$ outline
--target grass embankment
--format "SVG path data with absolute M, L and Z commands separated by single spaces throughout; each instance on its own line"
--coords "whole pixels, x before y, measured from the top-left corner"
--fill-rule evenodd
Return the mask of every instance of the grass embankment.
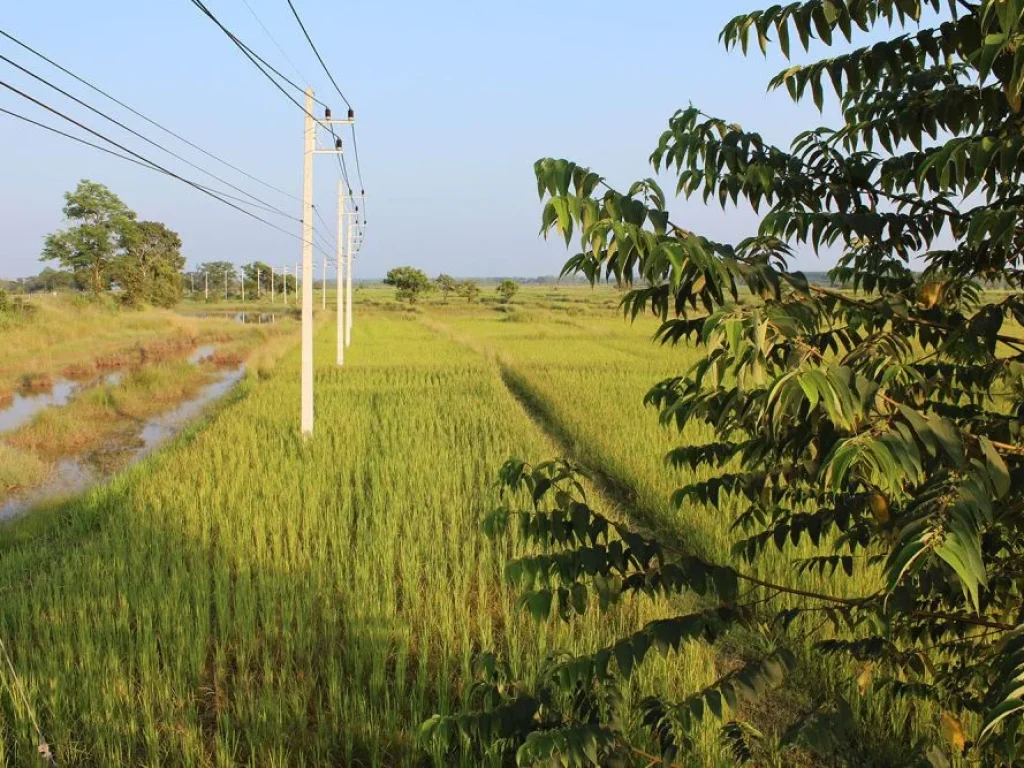
M 57 459 L 100 452 L 114 441 L 121 450 L 145 420 L 195 396 L 200 389 L 215 378 L 217 369 L 239 365 L 251 357 L 257 371 L 269 365 L 294 339 L 295 323 L 246 327 L 227 319 L 186 318 L 167 310 L 134 311 L 67 297 L 43 298 L 36 312 L 0 330 L 0 387 L 11 401 L 14 387 L 23 396 L 47 392 L 60 379 L 73 379 L 79 387 L 66 405 L 46 407 L 25 424 L 0 436 L 0 502 L 13 493 L 43 482 Z M 213 347 L 213 357 L 199 366 L 189 363 L 187 358 L 200 344 Z M 113 451 L 102 456 L 103 470 L 116 469 L 124 451 Z
M 503 649 L 519 672 L 529 676 L 550 649 L 589 650 L 668 610 L 665 606 L 630 600 L 607 615 L 537 626 L 515 605 L 516 595 L 502 585 L 501 567 L 516 545 L 490 543 L 478 532 L 479 515 L 495 503 L 494 470 L 512 453 L 540 460 L 556 450 L 515 401 L 490 362 L 415 322 L 379 315 L 360 324 L 344 370 L 333 368 L 333 323 L 317 336 L 316 434 L 307 443 L 298 438 L 298 351 L 292 351 L 275 371 L 243 381 L 237 402 L 174 445 L 55 513 L 55 523 L 40 530 L 28 519 L 1 534 L 14 542 L 0 562 L 0 629 L 49 738 L 56 744 L 61 765 L 420 765 L 424 756 L 413 740 L 416 727 L 426 716 L 456 708 L 472 679 L 471 662 L 479 648 Z M 639 675 L 644 687 L 680 693 L 711 679 L 708 650 L 695 644 L 675 659 L 649 664 Z M 0 751 L 13 766 L 32 758 L 25 711 L 6 694 L 0 705 Z M 701 742 L 707 765 L 715 762 L 711 739 Z M 448 756 L 438 762 L 478 765 L 474 759 Z

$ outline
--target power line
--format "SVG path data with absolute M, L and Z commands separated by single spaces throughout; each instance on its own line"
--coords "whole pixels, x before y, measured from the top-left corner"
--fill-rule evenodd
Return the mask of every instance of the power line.
M 319 120 L 309 113 L 301 103 L 289 93 L 283 87 L 270 73 L 271 71 L 287 84 L 299 91 L 304 93 L 305 89 L 298 85 L 288 78 L 258 55 L 220 22 L 201 0 L 190 0 L 190 2 L 212 21 L 250 61 L 285 97 L 306 114 L 319 123 Z M 327 108 L 325 103 L 314 97 L 314 101 Z
M 351 128 L 352 132 L 353 148 L 356 165 L 357 174 L 363 198 L 365 198 L 365 188 L 362 176 L 361 169 L 360 158 L 358 150 L 358 146 L 356 136 L 356 128 L 355 123 L 352 123 Z M 366 219 L 365 210 L 363 212 L 363 223 L 366 224 Z M 365 209 L 365 199 L 364 200 L 364 207 Z
M 288 4 L 306 39 L 335 89 L 346 105 L 349 109 L 353 108 L 341 90 L 320 54 L 300 17 L 292 0 L 287 0 Z
M 144 135 L 50 82 L 48 80 L 0 54 L 0 60 L 5 62 L 66 97 L 135 136 L 195 169 L 250 198 L 266 208 L 289 218 L 294 218 L 281 209 L 201 167 Z
M 352 109 L 351 104 L 341 90 L 337 82 L 325 62 L 307 30 L 292 0 L 287 0 L 290 9 L 306 39 L 331 83 L 348 108 Z M 358 150 L 355 125 L 353 122 L 352 127 L 353 150 L 356 164 L 356 169 L 361 191 L 365 193 L 365 187 L 361 172 L 361 165 Z M 345 176 L 346 184 L 351 192 L 352 186 L 348 179 L 347 169 L 343 169 L 343 175 Z M 344 159 L 339 162 L 344 167 Z
M 24 42 L 16 38 L 0 28 L 0 34 L 24 49 L 28 51 L 97 93 L 101 95 L 162 131 L 214 160 L 271 190 L 301 202 L 301 198 L 269 183 L 249 173 L 203 148 L 144 114 L 58 63 Z
M 109 138 L 4 81 L 0 79 L 0 86 L 14 93 L 74 125 L 94 136 L 116 147 L 141 162 L 145 167 L 171 177 L 262 223 L 289 236 L 305 242 L 302 236 L 289 231 L 225 199 L 215 192 L 164 167 Z
M 303 80 L 309 82 L 309 78 L 305 77 L 292 60 L 287 54 L 274 36 L 263 22 L 248 0 L 241 0 L 266 35 L 275 46 L 289 65 L 300 81 Z
M 0 112 L 37 127 L 105 153 L 125 161 L 135 164 L 148 170 L 156 170 L 153 166 L 129 156 L 109 149 L 103 146 L 45 124 L 13 111 L 0 107 Z M 225 198 L 233 200 L 242 204 L 272 213 L 278 212 L 233 196 L 197 183 L 204 190 L 216 192 Z M 300 221 L 294 217 L 288 216 L 292 221 Z

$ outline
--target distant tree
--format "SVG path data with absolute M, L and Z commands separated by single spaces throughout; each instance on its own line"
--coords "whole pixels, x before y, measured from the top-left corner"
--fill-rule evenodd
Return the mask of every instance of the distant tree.
M 507 304 L 511 302 L 512 298 L 518 293 L 520 286 L 518 283 L 510 279 L 503 279 L 496 288 L 496 292 L 502 297 L 503 303 Z
M 476 281 L 470 280 L 463 280 L 458 283 L 456 289 L 457 295 L 466 299 L 468 303 L 473 303 L 477 301 L 481 291 Z
M 229 261 L 214 261 L 200 264 L 197 270 L 197 275 L 201 275 L 204 282 L 208 277 L 211 298 L 221 298 L 225 292 L 225 280 L 227 281 L 229 294 L 236 279 L 236 266 Z M 197 285 L 197 289 L 206 285 L 202 286 Z
M 112 278 L 111 271 L 114 261 L 123 253 L 123 238 L 127 227 L 135 222 L 136 214 L 105 186 L 83 179 L 73 192 L 65 193 L 64 216 L 73 226 L 46 236 L 41 261 L 58 261 L 61 266 L 72 271 L 79 287 L 87 288 L 97 295 L 109 287 Z
M 449 293 L 455 291 L 457 287 L 457 281 L 450 275 L 442 273 L 434 280 L 442 294 L 443 300 L 446 305 L 447 303 Z
M 255 297 L 263 291 L 269 291 L 271 276 L 271 267 L 262 261 L 255 261 L 242 267 L 243 279 L 246 286 L 246 292 Z
M 75 286 L 75 277 L 71 272 L 64 270 L 57 270 L 46 266 L 38 275 L 24 279 L 22 286 L 25 292 L 30 293 L 62 291 L 72 290 Z
M 122 290 L 122 297 L 125 303 L 133 305 L 147 303 L 165 307 L 172 306 L 182 299 L 182 270 L 186 261 L 181 253 L 182 242 L 178 234 L 159 222 L 143 221 L 126 226 L 121 238 L 122 254 L 112 265 L 112 275 Z
M 383 282 L 396 288 L 396 298 L 400 301 L 406 301 L 412 304 L 416 303 L 422 294 L 432 290 L 433 284 L 423 271 L 410 266 L 403 266 L 389 270 Z

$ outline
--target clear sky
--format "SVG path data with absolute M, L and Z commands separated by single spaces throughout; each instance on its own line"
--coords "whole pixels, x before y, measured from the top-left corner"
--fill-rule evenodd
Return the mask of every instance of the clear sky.
M 819 116 L 812 107 L 793 105 L 784 93 L 765 93 L 768 79 L 787 64 L 779 55 L 727 53 L 716 38 L 722 26 L 735 14 L 770 4 L 752 0 L 553 3 L 543 0 L 498 3 L 443 0 L 436 3 L 294 0 L 311 34 L 357 113 L 359 146 L 367 195 L 368 236 L 357 266 L 358 277 L 374 277 L 401 263 L 460 276 L 525 276 L 557 273 L 568 254 L 562 244 L 538 239 L 540 211 L 531 164 L 541 156 L 561 156 L 590 166 L 619 186 L 651 174 L 647 159 L 673 110 L 691 103 L 782 143 Z M 201 146 L 295 195 L 301 192 L 302 116 L 188 0 L 59 0 L 51 3 L 5 3 L 0 27 Z M 34 274 L 44 234 L 61 226 L 62 195 L 84 177 L 108 185 L 144 218 L 163 221 L 181 234 L 189 264 L 218 259 L 293 264 L 300 256 L 300 242 L 276 232 L 174 181 L 0 115 L 0 277 Z M 286 0 L 247 0 L 287 54 L 286 59 L 240 0 L 206 0 L 227 27 L 285 73 L 296 77 L 288 58 L 338 115 L 344 110 L 289 12 Z M 299 216 L 298 202 L 261 188 L 144 124 L 0 37 L 0 53 L 47 77 L 191 159 Z M 23 88 L 155 160 L 199 181 L 203 176 L 85 111 L 0 61 L 0 79 Z M 751 233 L 757 221 L 750 212 L 674 202 L 673 219 L 717 239 L 734 240 Z M 316 200 L 333 237 L 337 165 L 329 155 L 316 158 Z M 0 105 L 56 125 L 58 120 L 0 88 Z M 829 262 L 801 254 L 799 267 L 824 270 Z M 299 224 L 270 217 L 297 232 Z

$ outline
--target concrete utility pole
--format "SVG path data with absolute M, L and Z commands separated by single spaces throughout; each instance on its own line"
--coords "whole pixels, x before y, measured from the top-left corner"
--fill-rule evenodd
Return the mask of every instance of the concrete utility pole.
M 204 272 L 205 284 L 205 298 L 208 303 L 209 300 L 209 272 Z
M 275 277 L 273 267 L 270 267 L 270 279 L 271 299 L 271 303 L 274 304 L 275 302 Z
M 284 285 L 283 292 L 283 304 L 286 305 L 288 304 L 288 285 L 287 278 L 288 274 L 287 270 L 287 266 L 282 267 L 283 275 L 283 281 Z
M 327 259 L 325 255 L 322 261 L 322 309 L 326 311 L 327 305 L 326 293 L 327 277 Z
M 301 377 L 301 431 L 304 437 L 312 434 L 314 414 L 313 409 L 313 277 L 312 260 L 313 220 L 313 161 L 315 148 L 316 126 L 312 114 L 314 108 L 313 91 L 307 87 L 305 102 L 303 187 L 303 228 L 302 256 L 303 270 L 302 298 Z
M 226 270 L 224 273 L 224 282 L 225 296 L 225 300 L 229 299 L 228 298 L 228 273 Z
M 257 278 L 256 282 L 257 294 L 257 301 L 261 296 L 261 284 L 260 280 L 261 276 L 261 272 L 260 269 L 257 269 Z
M 335 255 L 335 277 L 334 286 L 338 296 L 338 366 L 345 366 L 345 286 L 341 281 L 342 263 L 345 259 L 345 243 L 341 238 L 344 229 L 345 213 L 345 194 L 339 177 L 338 182 L 338 242 L 335 247 L 338 251 Z

